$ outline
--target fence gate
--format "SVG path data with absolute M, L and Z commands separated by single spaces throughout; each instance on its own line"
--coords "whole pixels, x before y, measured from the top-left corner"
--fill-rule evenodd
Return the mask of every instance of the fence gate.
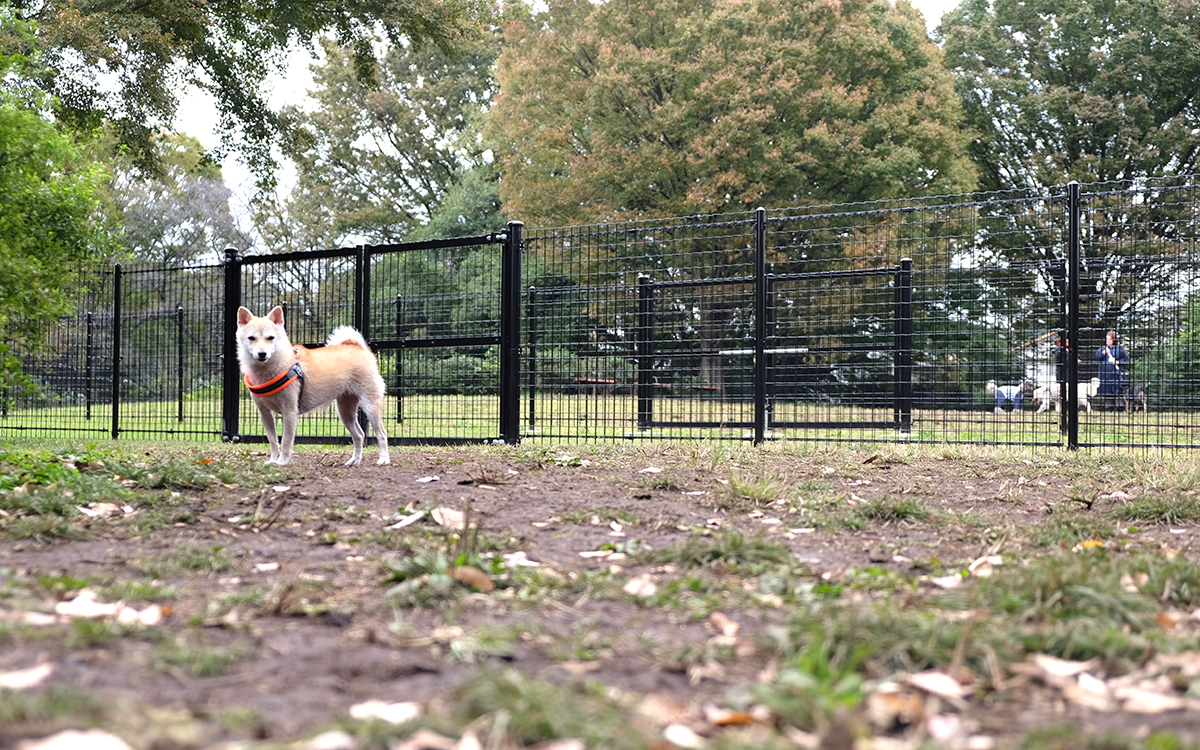
M 647 275 L 638 279 L 637 374 L 637 426 L 641 430 L 715 429 L 742 434 L 757 443 L 776 437 L 804 438 L 790 431 L 820 430 L 820 440 L 837 439 L 841 430 L 880 429 L 908 434 L 912 426 L 912 260 L 905 258 L 899 265 L 874 268 L 767 272 L 767 223 L 764 210 L 756 213 L 753 274 L 718 278 L 656 280 Z
M 319 348 L 330 331 L 338 325 L 352 325 L 362 333 L 376 353 L 388 389 L 383 416 L 390 443 L 518 442 L 519 351 L 520 325 L 517 302 L 522 225 L 514 221 L 506 234 L 240 258 L 232 253 L 226 264 L 225 339 L 223 405 L 223 440 L 261 442 L 265 440 L 255 408 L 241 385 L 236 359 L 236 307 L 244 305 L 260 316 L 276 304 L 284 307 L 285 321 L 292 343 Z M 299 422 L 297 442 L 330 443 L 350 441 L 332 406 Z

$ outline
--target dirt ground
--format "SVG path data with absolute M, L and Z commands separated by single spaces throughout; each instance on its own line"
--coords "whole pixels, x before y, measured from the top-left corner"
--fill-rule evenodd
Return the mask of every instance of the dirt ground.
M 97 520 L 83 541 L 6 541 L 0 548 L 0 569 L 19 577 L 68 576 L 91 580 L 146 579 L 144 563 L 185 547 L 216 549 L 233 563 L 233 570 L 169 572 L 155 583 L 175 590 L 154 637 L 126 637 L 89 647 L 28 638 L 0 650 L 0 674 L 52 663 L 53 673 L 39 689 L 68 684 L 111 701 L 211 718 L 200 736 L 178 740 L 180 747 L 243 739 L 283 742 L 326 729 L 363 701 L 434 702 L 489 665 L 509 667 L 554 684 L 591 679 L 630 695 L 655 697 L 677 708 L 681 722 L 697 724 L 704 703 L 722 704 L 731 686 L 752 683 L 770 664 L 752 645 L 708 670 L 680 662 L 688 644 L 701 648 L 715 636 L 712 621 L 670 607 L 642 607 L 634 596 L 599 597 L 569 586 L 533 606 L 517 600 L 511 590 L 469 594 L 451 606 L 391 607 L 383 560 L 400 553 L 379 543 L 380 533 L 420 509 L 465 510 L 502 555 L 518 554 L 557 577 L 604 570 L 662 585 L 676 572 L 668 565 L 639 562 L 636 549 L 670 549 L 702 535 L 737 529 L 749 538 L 761 534 L 785 546 L 818 580 L 839 581 L 854 570 L 874 568 L 913 575 L 925 560 L 956 567 L 996 552 L 1004 537 L 987 531 L 1035 524 L 1092 478 L 1062 468 L 1056 454 L 1009 463 L 933 454 L 901 461 L 869 450 L 803 455 L 774 451 L 739 466 L 737 456 L 719 462 L 704 449 L 672 446 L 610 455 L 545 451 L 403 449 L 393 452 L 393 466 L 342 467 L 343 451 L 301 452 L 278 485 L 250 490 L 231 486 L 181 494 L 183 521 L 138 538 L 122 523 Z M 983 733 L 1003 738 L 1039 725 L 1072 724 L 1094 730 L 1110 727 L 1133 733 L 1169 728 L 1193 737 L 1200 725 L 1193 712 L 1131 717 L 1069 705 L 1034 685 L 1020 695 L 966 708 Z M 850 505 L 878 498 L 914 498 L 929 509 L 977 519 L 971 524 L 871 521 L 858 530 L 814 528 L 802 508 L 807 496 Z M 209 648 L 241 648 L 247 655 L 211 677 L 154 664 L 152 650 L 175 636 Z M 728 613 L 740 624 L 739 642 L 753 644 L 786 615 L 785 608 L 765 606 Z M 752 481 L 762 490 L 778 480 L 781 502 L 731 503 L 727 482 Z M 1167 543 L 1190 555 L 1198 528 L 1147 529 L 1139 544 Z M 455 652 L 455 637 L 484 630 L 522 633 L 493 647 L 477 643 L 468 654 Z M 23 723 L 18 730 L 0 728 L 0 746 L 10 746 L 47 728 Z M 0 617 L 17 618 L 16 604 L 0 599 Z M 57 602 L 50 594 L 30 607 L 49 613 Z M 1092 509 L 1096 514 L 1115 501 L 1100 495 Z M 1135 491 L 1136 479 L 1104 491 Z M 241 723 L 211 717 L 252 716 Z M 427 516 L 409 528 L 436 523 Z

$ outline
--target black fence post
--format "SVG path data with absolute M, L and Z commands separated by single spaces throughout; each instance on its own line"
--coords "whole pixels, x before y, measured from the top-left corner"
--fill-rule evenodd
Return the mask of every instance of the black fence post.
M 401 346 L 396 349 L 396 361 L 395 388 L 397 400 L 396 423 L 403 423 L 403 405 L 404 401 L 403 386 L 403 362 L 404 348 Z M 403 310 L 403 300 L 402 295 L 398 293 L 395 300 L 396 336 L 397 340 L 403 343 L 404 337 Z
M 527 313 L 528 325 L 527 345 L 528 349 L 528 380 L 527 413 L 528 429 L 533 430 L 536 425 L 536 413 L 537 339 L 537 288 L 532 286 L 528 290 Z
M 111 429 L 111 437 L 117 440 L 120 430 L 120 390 L 121 336 L 122 327 L 121 323 L 122 309 L 122 267 L 119 263 L 114 265 L 113 337 L 112 342 L 112 376 L 111 380 L 112 396 Z
M 94 331 L 93 312 L 88 311 L 85 316 L 86 331 L 85 336 L 85 408 L 87 421 L 92 418 L 93 399 L 94 387 L 93 389 L 94 367 L 93 355 L 94 351 Z
M 368 257 L 366 246 L 360 245 L 356 247 L 355 264 L 355 286 L 353 298 L 352 325 L 363 337 L 370 344 L 369 303 L 368 285 L 370 284 Z
M 654 382 L 653 369 L 654 347 L 654 287 L 651 278 L 646 275 L 639 275 L 637 279 L 638 313 L 638 333 L 636 341 L 638 429 L 649 429 L 653 423 L 653 396 Z
M 370 261 L 371 257 L 368 245 L 360 245 L 356 256 L 355 327 L 367 342 L 372 352 L 377 354 L 377 349 L 371 342 L 371 326 Z M 365 411 L 359 408 L 357 415 L 359 424 L 365 433 L 370 433 L 371 427 Z M 383 418 L 381 405 L 379 419 Z
M 184 308 L 180 303 L 176 309 L 177 347 L 177 374 L 178 408 L 177 421 L 181 423 L 184 421 L 185 371 L 184 323 Z
M 242 261 L 236 248 L 230 247 L 225 250 L 224 273 L 224 291 L 222 359 L 222 441 L 237 442 L 240 438 L 239 416 L 240 400 L 240 372 L 237 357 L 237 309 L 241 304 L 242 288 Z
M 758 445 L 765 441 L 767 429 L 767 369 L 766 364 L 767 303 L 766 256 L 766 208 L 758 207 L 755 213 L 755 257 L 754 261 L 755 285 L 755 349 L 753 377 L 754 381 L 754 429 L 753 444 Z
M 1068 380 L 1062 406 L 1066 413 L 1067 439 L 1067 448 L 1073 451 L 1079 448 L 1078 423 L 1078 377 L 1079 323 L 1080 211 L 1080 185 L 1076 180 L 1068 183 L 1068 267 L 1067 272 L 1068 280 L 1067 341 L 1068 345 L 1067 358 Z
M 501 436 L 506 444 L 516 444 L 520 442 L 519 404 L 520 390 L 520 308 L 521 256 L 523 241 L 523 223 L 518 221 L 509 222 L 507 235 L 502 247 L 501 270 L 501 325 L 500 404 Z
M 900 302 L 897 312 L 899 325 L 899 343 L 897 367 L 897 374 L 899 386 L 898 400 L 900 432 L 904 435 L 911 435 L 912 423 L 912 363 L 913 341 L 913 258 L 901 258 L 899 284 Z

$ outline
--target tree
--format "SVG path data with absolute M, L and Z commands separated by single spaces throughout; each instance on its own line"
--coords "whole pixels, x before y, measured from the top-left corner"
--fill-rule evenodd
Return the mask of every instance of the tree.
M 1200 78 L 1200 23 L 1193 3 L 1143 0 L 967 0 L 945 17 L 937 32 L 943 36 L 947 65 L 954 70 L 967 124 L 980 135 L 971 146 L 985 189 L 1039 188 L 1075 180 L 1087 183 L 1169 176 L 1195 172 L 1200 165 L 1200 103 L 1195 84 Z
M 706 0 L 638 0 L 598 3 L 581 0 L 551 0 L 548 10 L 530 21 L 511 21 L 497 68 L 502 92 L 486 121 L 486 132 L 502 167 L 501 195 L 507 214 L 538 225 L 719 212 L 766 206 L 867 200 L 965 190 L 975 185 L 951 77 L 942 67 L 940 51 L 928 40 L 920 16 L 907 4 L 875 0 L 817 1 L 751 0 L 723 3 Z
M 230 210 L 229 202 L 232 192 L 223 182 L 220 166 L 212 161 L 198 141 L 187 136 L 170 135 L 155 139 L 156 160 L 160 168 L 148 174 L 126 159 L 118 159 L 107 192 L 111 211 L 120 229 L 119 242 L 133 258 L 171 266 L 193 263 L 206 257 L 211 260 L 219 256 L 226 247 L 234 246 L 244 251 L 251 243 L 250 238 L 242 231 Z
M 183 0 L 117 5 L 99 0 L 12 0 L 6 12 L 21 21 L 36 25 L 36 40 L 45 57 L 45 68 L 31 80 L 57 98 L 56 113 L 60 121 L 88 131 L 106 120 L 115 124 L 123 140 L 145 164 L 152 163 L 152 134 L 173 122 L 180 93 L 190 84 L 212 93 L 217 102 L 224 145 L 229 146 L 240 137 L 243 155 L 265 183 L 272 170 L 271 146 L 295 147 L 295 132 L 289 119 L 270 109 L 263 96 L 263 82 L 270 71 L 283 68 L 286 50 L 299 44 L 310 48 L 316 35 L 328 32 L 353 52 L 359 74 L 368 77 L 377 33 L 382 30 L 393 45 L 429 43 L 448 51 L 473 32 L 487 5 L 481 0 L 354 0 L 344 3 L 257 2 L 235 3 Z M 0 48 L 25 48 L 29 42 L 11 33 L 0 40 Z
M 439 218 L 451 230 L 457 225 L 476 227 L 482 233 L 498 223 L 494 201 L 487 198 L 497 177 L 485 159 L 477 123 L 496 91 L 491 71 L 499 38 L 487 36 L 467 42 L 459 54 L 449 55 L 434 47 L 390 46 L 369 82 L 358 77 L 352 52 L 326 39 L 324 61 L 313 69 L 317 88 L 313 93 L 317 108 L 309 114 L 293 113 L 313 138 L 297 160 L 299 180 L 289 199 L 289 212 L 326 217 L 333 223 L 323 235 L 358 238 L 377 243 L 399 242 L 433 219 L 448 200 L 453 214 Z
M 1041 190 L 1073 180 L 1086 184 L 1125 181 L 1117 186 L 1096 185 L 1089 190 L 1098 194 L 1108 187 L 1166 186 L 1174 178 L 1200 169 L 1200 103 L 1195 82 L 1200 79 L 1200 21 L 1194 3 L 1171 0 L 967 0 L 944 17 L 938 33 L 943 38 L 947 64 L 954 70 L 967 124 L 978 134 L 971 151 L 987 190 Z M 1147 192 L 1134 202 L 1121 195 L 1091 200 L 1083 228 L 1085 308 L 1091 319 L 1086 324 L 1099 331 L 1118 326 L 1136 310 L 1174 304 L 1179 293 L 1175 264 L 1163 261 L 1163 250 L 1187 246 L 1194 222 L 1188 220 L 1189 205 L 1170 192 Z M 1026 223 L 1006 208 L 989 209 L 993 247 L 1009 262 L 1038 262 L 1045 286 L 1057 293 L 1065 253 L 1054 239 L 1061 221 L 1042 226 Z
M 0 341 L 0 382 L 10 383 L 20 379 L 9 345 L 27 349 L 40 342 L 46 323 L 67 311 L 81 266 L 106 242 L 95 219 L 98 187 L 104 175 L 101 166 L 89 158 L 85 149 L 40 114 L 44 103 L 27 92 L 0 91 L 0 195 L 4 196 L 0 212 Z M 35 69 L 36 58 L 0 53 L 0 80 Z M 24 33 L 20 24 L 0 12 L 0 28 L 13 35 Z

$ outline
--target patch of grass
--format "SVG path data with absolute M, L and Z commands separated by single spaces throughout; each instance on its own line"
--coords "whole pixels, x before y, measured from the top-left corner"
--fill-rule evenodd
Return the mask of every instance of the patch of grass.
M 82 725 L 99 723 L 105 716 L 109 704 L 72 686 L 56 684 L 41 692 L 0 690 L 0 725 L 14 731 L 21 724 L 40 725 L 44 731 L 46 725 L 68 718 L 74 723 Z
M 184 635 L 163 641 L 155 647 L 151 656 L 151 664 L 157 670 L 168 673 L 178 670 L 193 677 L 208 677 L 227 673 L 237 663 L 253 658 L 253 649 L 240 643 L 221 647 L 204 647 L 191 644 Z
M 736 472 L 731 474 L 727 483 L 720 484 L 716 493 L 715 507 L 722 509 L 755 508 L 767 505 L 784 498 L 791 488 L 790 482 L 784 478 L 771 476 L 753 477 Z
M 111 620 L 103 618 L 93 619 L 77 617 L 71 621 L 71 629 L 64 640 L 69 648 L 93 648 L 108 645 L 129 633 L 131 628 L 118 624 Z
M 594 619 L 573 623 L 570 633 L 552 638 L 546 649 L 546 655 L 556 661 L 576 661 L 583 662 L 594 661 L 611 656 L 611 639 L 606 633 L 599 629 Z
M 872 650 L 866 643 L 853 646 L 839 641 L 835 647 L 822 633 L 815 633 L 803 646 L 784 661 L 776 678 L 769 683 L 757 685 L 753 688 L 754 695 L 778 716 L 805 730 L 826 731 L 831 724 L 836 711 L 856 708 L 865 697 L 863 669 Z
M 639 479 L 639 485 L 645 489 L 661 491 L 681 491 L 686 485 L 686 481 L 673 474 L 665 473 L 653 474 L 644 476 Z
M 638 555 L 643 561 L 653 564 L 673 564 L 688 568 L 707 567 L 719 564 L 733 570 L 753 575 L 763 570 L 764 566 L 781 564 L 791 561 L 790 551 L 761 534 L 748 538 L 739 531 L 723 531 L 713 536 L 693 536 L 681 546 L 648 551 Z
M 824 600 L 835 599 L 841 596 L 844 587 L 842 583 L 833 583 L 820 580 L 805 566 L 794 566 L 790 564 L 785 564 L 765 570 L 758 578 L 757 589 L 760 594 L 778 596 L 788 605 L 799 605 Z
M 1106 516 L 1122 523 L 1136 522 L 1144 524 L 1175 525 L 1195 522 L 1200 519 L 1200 498 L 1189 495 L 1172 494 L 1168 496 L 1161 495 L 1152 497 L 1144 496 L 1137 497 L 1107 512 Z
M 480 724 L 503 722 L 503 730 L 516 745 L 521 747 L 556 739 L 576 738 L 590 750 L 637 750 L 648 747 L 648 739 L 637 730 L 626 710 L 609 698 L 603 685 L 589 682 L 558 685 L 531 678 L 514 671 L 484 671 L 456 690 L 454 704 L 459 725 L 483 720 Z
M 917 499 L 905 497 L 898 498 L 884 497 L 882 498 L 873 498 L 857 505 L 852 513 L 867 521 L 885 524 L 906 523 L 926 523 L 932 514 L 930 510 Z
M 359 522 L 371 517 L 372 511 L 367 508 L 360 508 L 356 506 L 339 502 L 335 502 L 322 510 L 320 517 L 327 521 L 340 522 Z
M 0 525 L 0 529 L 6 530 L 13 539 L 27 539 L 39 541 L 82 539 L 86 535 L 69 518 L 54 514 L 18 517 L 7 524 Z
M 1075 507 L 1062 503 L 1052 507 L 1050 519 L 1026 528 L 1021 533 L 1034 547 L 1061 547 L 1070 548 L 1084 541 L 1109 539 L 1114 535 L 1115 531 L 1113 526 L 1099 518 L 1087 515 Z
M 109 471 L 121 476 L 129 486 L 142 489 L 201 489 L 215 484 L 236 485 L 246 488 L 255 488 L 270 482 L 280 481 L 284 476 L 281 469 L 274 465 L 270 466 L 246 459 L 182 456 L 165 458 L 156 456 L 149 460 L 124 460 L 108 459 L 107 466 Z
M 1095 734 L 1080 732 L 1078 727 L 1063 725 L 1035 729 L 1023 738 L 1018 746 L 1020 750 L 1196 750 L 1197 746 L 1194 742 L 1189 742 L 1172 733 L 1157 732 L 1144 737 L 1133 735 L 1125 735 L 1109 732 Z
M 853 568 L 847 573 L 845 584 L 854 590 L 893 593 L 903 591 L 912 591 L 918 589 L 918 581 L 901 573 L 877 566 L 871 566 L 864 568 Z
M 139 560 L 132 564 L 135 569 L 156 579 L 168 578 L 182 573 L 203 572 L 212 574 L 227 573 L 235 570 L 234 563 L 223 553 L 220 545 L 208 548 L 191 545 L 183 545 L 170 552 L 154 558 Z
M 615 520 L 627 525 L 634 526 L 642 524 L 644 520 L 637 514 L 629 510 L 607 506 L 602 506 L 593 508 L 576 508 L 557 515 L 562 522 L 582 524 L 590 524 L 594 518 L 599 523 Z
M 159 602 L 176 599 L 180 596 L 180 591 L 176 588 L 156 581 L 150 582 L 131 580 L 114 581 L 109 585 L 97 587 L 97 593 L 100 599 L 107 601 L 146 602 Z

